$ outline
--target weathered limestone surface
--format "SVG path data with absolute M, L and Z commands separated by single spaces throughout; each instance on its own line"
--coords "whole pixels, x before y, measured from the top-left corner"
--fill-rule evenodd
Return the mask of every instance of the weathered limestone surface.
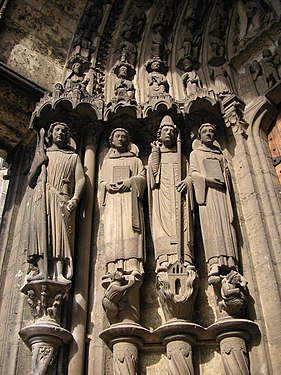
M 10 181 L 0 233 L 0 362 L 5 373 L 19 375 L 32 372 L 77 375 L 114 374 L 228 374 L 231 366 L 237 375 L 259 374 L 276 375 L 280 368 L 281 272 L 281 218 L 280 185 L 274 168 L 267 137 L 280 113 L 281 62 L 280 29 L 281 6 L 276 1 L 232 2 L 227 10 L 224 1 L 135 1 L 113 0 L 53 1 L 9 0 L 0 2 L 0 154 L 6 158 Z M 65 258 L 66 245 L 54 260 L 50 243 L 51 235 L 47 236 L 44 267 L 48 269 L 58 260 L 58 271 L 41 278 L 38 262 L 28 264 L 27 255 L 31 250 L 28 240 L 30 231 L 36 232 L 30 216 L 31 203 L 36 203 L 38 198 L 28 186 L 28 175 L 36 149 L 36 133 L 47 132 L 51 124 L 58 121 L 68 123 L 73 141 L 70 145 L 81 159 L 86 179 L 84 196 L 74 197 L 77 206 L 75 235 L 67 230 L 70 240 L 75 238 L 72 255 Z M 222 178 L 220 187 L 206 171 L 198 188 L 209 190 L 206 175 L 223 197 L 214 207 L 215 213 L 202 215 L 200 203 L 192 194 L 198 187 L 189 170 L 190 153 L 200 150 L 200 126 L 204 123 L 213 124 L 217 139 L 210 143 L 221 149 L 220 167 L 226 160 L 231 179 Z M 216 221 L 226 194 L 229 204 L 220 231 L 235 233 L 237 245 L 207 251 L 213 235 L 206 236 L 209 220 Z M 163 119 L 174 132 L 167 143 L 157 132 Z M 109 143 L 110 133 L 126 137 L 124 148 Z M 49 234 L 53 231 L 49 221 L 55 213 L 49 208 L 41 214 Z M 156 220 L 162 223 L 167 236 L 157 237 Z M 73 277 L 68 277 L 64 263 L 71 259 L 73 263 Z M 69 226 L 62 208 L 61 222 Z M 59 186 L 53 195 L 67 193 Z M 168 195 L 158 201 L 155 192 Z M 274 149 L 275 164 L 281 151 Z M 72 182 L 64 177 L 62 185 L 67 186 Z M 164 176 L 166 165 L 173 170 Z M 46 190 L 53 188 L 47 181 Z M 167 200 L 175 204 L 165 206 Z M 42 332 L 46 327 L 48 338 Z

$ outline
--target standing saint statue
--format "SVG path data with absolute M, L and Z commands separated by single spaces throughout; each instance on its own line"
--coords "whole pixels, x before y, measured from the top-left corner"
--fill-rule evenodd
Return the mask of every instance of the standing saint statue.
M 110 273 L 118 270 L 127 275 L 132 273 L 140 275 L 143 273 L 144 245 L 144 223 L 142 203 L 142 199 L 146 184 L 145 170 L 141 160 L 137 157 L 138 153 L 137 146 L 131 143 L 129 133 L 123 128 L 117 128 L 112 131 L 109 140 L 110 148 L 104 160 L 100 173 L 101 195 L 101 200 L 104 207 L 104 239 L 106 258 L 107 272 Z
M 184 265 L 193 265 L 193 217 L 192 189 L 191 180 L 188 176 L 188 163 L 185 157 L 181 153 L 179 136 L 177 143 L 178 130 L 170 116 L 165 116 L 161 121 L 157 135 L 157 141 L 153 142 L 152 147 L 152 151 L 149 158 L 148 165 L 149 196 L 150 206 L 150 216 L 152 236 L 154 244 L 156 263 L 156 272 L 162 270 L 166 270 L 177 261 L 183 261 Z
M 214 144 L 215 138 L 215 127 L 209 123 L 205 123 L 199 127 L 198 134 L 202 144 L 190 153 L 190 166 L 191 176 L 194 187 L 196 200 L 199 206 L 200 221 L 204 247 L 208 266 L 209 276 L 209 282 L 212 283 L 212 277 L 221 275 L 225 275 L 232 270 L 237 270 L 238 256 L 236 234 L 234 226 L 234 218 L 232 205 L 230 197 L 230 177 L 225 158 L 222 153 L 221 149 Z
M 85 178 L 83 169 L 79 155 L 72 151 L 68 143 L 70 136 L 68 127 L 65 123 L 59 122 L 55 122 L 49 127 L 48 136 L 49 146 L 45 151 L 44 138 L 44 129 L 40 130 L 40 137 L 29 175 L 29 185 L 34 191 L 31 209 L 31 224 L 29 238 L 29 246 L 28 253 L 29 261 L 38 266 L 38 274 L 34 276 L 28 276 L 27 281 L 38 280 L 52 277 L 55 280 L 64 282 L 71 278 L 73 274 L 73 261 L 75 218 L 75 211 L 83 191 L 85 183 Z

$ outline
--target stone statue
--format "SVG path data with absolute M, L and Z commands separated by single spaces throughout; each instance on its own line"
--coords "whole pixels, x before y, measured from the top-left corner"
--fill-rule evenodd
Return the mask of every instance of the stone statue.
M 124 128 L 115 128 L 111 134 L 109 140 L 111 146 L 103 162 L 100 174 L 101 200 L 104 207 L 104 233 L 105 255 L 107 268 L 107 272 L 109 273 L 119 270 L 126 274 L 130 274 L 134 271 L 139 274 L 143 273 L 144 222 L 142 204 L 142 198 L 146 185 L 146 179 L 145 170 L 141 160 L 137 157 L 138 151 L 137 146 L 131 143 L 129 133 Z
M 193 64 L 191 59 L 187 58 L 186 57 L 183 61 L 183 65 L 185 72 L 182 76 L 183 83 L 186 90 L 186 96 L 188 97 L 196 93 L 202 86 L 199 76 L 196 70 L 194 69 Z
M 273 87 L 279 80 L 278 69 L 278 65 L 276 62 L 276 56 L 272 53 L 270 49 L 267 48 L 262 51 L 262 58 L 261 63 L 266 81 L 269 88 Z
M 191 181 L 188 175 L 188 163 L 186 159 L 177 148 L 177 128 L 170 116 L 166 116 L 162 119 L 157 136 L 157 141 L 152 143 L 152 151 L 149 158 L 148 167 L 149 192 L 151 228 L 157 264 L 156 271 L 160 269 L 166 269 L 178 260 L 182 260 L 185 265 L 193 265 L 193 240 L 192 197 Z M 181 221 L 182 227 L 178 228 Z
M 66 79 L 64 85 L 64 89 L 67 93 L 76 89 L 79 89 L 85 97 L 89 96 L 89 94 L 86 89 L 90 79 L 87 77 L 86 73 L 89 69 L 89 61 L 83 58 L 79 55 L 75 55 L 69 62 L 69 66 L 70 66 L 72 71 Z
M 115 95 L 119 100 L 124 99 L 124 100 L 133 99 L 135 91 L 134 86 L 131 80 L 127 79 L 129 78 L 128 65 L 124 63 L 120 65 L 120 66 L 116 68 L 116 74 L 118 78 L 115 83 L 114 87 Z
M 202 144 L 190 153 L 190 166 L 191 176 L 194 187 L 196 200 L 199 206 L 200 221 L 204 247 L 209 271 L 209 282 L 216 280 L 215 276 L 222 274 L 226 274 L 232 270 L 237 270 L 238 256 L 236 234 L 234 224 L 233 210 L 230 195 L 230 178 L 229 173 L 225 159 L 220 148 L 214 144 L 215 138 L 215 127 L 209 123 L 205 123 L 199 128 L 198 134 Z
M 125 31 L 122 35 L 124 39 L 121 43 L 119 49 L 118 47 L 118 51 L 120 51 L 120 61 L 124 63 L 128 63 L 134 65 L 136 60 L 137 50 L 136 45 L 135 45 L 132 33 L 130 30 L 125 30 Z
M 40 130 L 40 137 L 29 175 L 29 185 L 34 191 L 31 210 L 31 220 L 29 238 L 28 260 L 33 264 L 38 266 L 39 273 L 35 276 L 29 275 L 27 281 L 46 279 L 48 277 L 58 281 L 64 282 L 71 278 L 73 273 L 73 266 L 72 261 L 74 248 L 75 210 L 81 197 L 85 183 L 85 179 L 83 169 L 79 155 L 73 152 L 68 145 L 69 136 L 69 128 L 65 123 L 55 122 L 49 127 L 48 136 L 49 146 L 45 152 L 44 141 L 44 129 Z
M 104 309 L 106 313 L 108 319 L 111 324 L 116 323 L 118 315 L 121 310 L 126 308 L 127 303 L 125 295 L 127 290 L 135 283 L 135 279 L 126 280 L 122 272 L 118 271 L 114 271 L 110 276 L 111 282 L 107 288 L 102 303 Z
M 247 18 L 247 22 L 245 34 L 242 39 L 240 44 L 244 44 L 255 37 L 256 35 L 268 25 L 271 19 L 271 11 L 267 3 L 263 1 L 253 0 L 243 0 L 245 9 L 245 13 Z
M 232 270 L 229 274 L 224 277 L 222 281 L 221 293 L 222 301 L 219 301 L 219 308 L 226 311 L 229 316 L 238 317 L 244 317 L 245 309 L 247 305 L 247 297 L 248 293 L 247 284 L 246 280 L 243 278 L 239 272 Z
M 230 93 L 231 92 L 229 78 L 228 80 L 228 75 L 227 71 L 224 66 L 215 66 L 209 69 L 210 73 L 210 76 L 214 82 L 214 89 L 215 93 L 222 96 Z
M 149 89 L 149 96 L 159 96 L 165 94 L 167 94 L 169 90 L 169 86 L 166 77 L 163 73 L 164 66 L 163 62 L 157 59 L 156 60 L 152 60 L 147 66 L 147 70 L 149 71 L 148 79 Z
M 257 60 L 253 60 L 249 67 L 249 70 L 250 72 L 258 94 L 262 95 L 263 92 L 267 90 L 267 87 L 264 75 L 263 74 L 262 68 L 260 64 Z

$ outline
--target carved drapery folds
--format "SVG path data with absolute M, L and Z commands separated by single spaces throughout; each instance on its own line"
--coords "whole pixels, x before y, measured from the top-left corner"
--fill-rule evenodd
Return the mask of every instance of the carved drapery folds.
M 212 2 L 217 5 L 210 9 L 206 2 L 199 0 L 190 5 L 171 0 L 156 2 L 89 1 L 73 40 L 70 58 L 66 66 L 70 70 L 61 83 L 57 83 L 53 93 L 46 94 L 33 114 L 33 121 L 45 113 L 46 107 L 55 112 L 53 117 L 71 117 L 73 125 L 77 118 L 81 158 L 91 155 L 84 166 L 92 171 L 90 185 L 95 186 L 95 151 L 100 150 L 98 209 L 94 208 L 93 197 L 87 198 L 83 205 L 83 218 L 98 212 L 92 232 L 92 222 L 76 221 L 83 250 L 87 247 L 84 286 L 80 306 L 80 289 L 78 286 L 74 292 L 74 300 L 85 315 L 82 322 L 71 321 L 74 340 L 70 356 L 75 363 L 76 344 L 80 340 L 85 347 L 86 316 L 90 316 L 85 295 L 88 292 L 90 257 L 102 253 L 104 261 L 97 277 L 102 294 L 100 301 L 104 310 L 103 323 L 109 326 L 100 335 L 113 352 L 114 374 L 136 374 L 139 351 L 142 343 L 162 345 L 166 350 L 169 374 L 193 374 L 192 349 L 197 341 L 219 342 L 226 375 L 230 368 L 242 375 L 249 374 L 246 337 L 233 329 L 245 319 L 250 301 L 247 283 L 239 269 L 239 264 L 234 198 L 226 157 L 234 143 L 247 140 L 247 124 L 244 119 L 244 102 L 235 94 L 235 73 L 242 69 L 234 58 L 243 53 L 239 47 L 247 47 L 259 32 L 257 26 L 266 29 L 272 20 L 264 1 L 240 2 L 236 15 L 247 19 L 245 27 L 232 37 L 229 33 L 235 27 L 228 20 L 237 4 L 231 3 L 231 12 L 223 0 Z M 48 245 L 44 254 L 41 246 L 38 252 L 30 253 L 31 269 L 22 291 L 26 294 L 37 329 L 42 323 L 59 328 L 62 302 L 70 287 L 72 257 L 65 244 L 58 256 L 51 256 Z M 247 59 L 246 76 L 253 81 L 249 90 L 261 95 L 277 87 L 281 76 L 280 37 L 277 45 L 266 46 L 254 60 Z M 142 328 L 140 294 L 144 276 L 146 221 L 150 224 L 151 238 L 148 248 L 153 250 L 161 326 L 150 330 Z M 68 204 L 57 197 L 69 194 L 73 178 L 58 171 L 54 177 L 63 185 L 61 192 L 46 179 L 46 199 L 48 205 L 52 199 L 56 202 L 47 209 L 46 230 L 53 233 L 51 214 L 56 211 L 55 203 L 57 203 L 62 212 L 58 219 L 65 242 L 75 239 L 72 237 L 75 227 L 68 218 Z M 211 326 L 205 328 L 195 325 L 194 310 L 200 283 L 200 269 L 206 268 L 209 285 L 206 287 L 214 293 L 212 302 L 203 302 L 212 309 L 220 330 L 213 332 Z M 42 374 L 53 366 L 58 348 L 72 336 L 54 339 L 56 344 L 47 341 L 36 333 L 36 342 L 33 339 L 34 365 Z M 49 147 L 41 134 L 36 155 L 37 168 L 42 166 L 49 178 L 58 158 L 47 161 Z M 110 148 L 105 156 L 103 145 L 99 145 L 100 128 L 97 130 L 90 110 L 93 108 L 98 119 L 104 121 L 104 137 L 108 137 L 111 129 Z M 191 148 L 191 141 L 184 138 L 198 129 L 201 143 L 194 150 L 181 149 L 181 142 Z M 213 126 L 209 123 L 215 118 L 222 139 L 223 152 L 218 143 L 215 143 Z M 140 126 L 128 125 L 126 114 L 136 113 Z M 128 127 L 135 132 L 135 138 L 141 150 L 140 159 L 137 146 L 129 141 Z M 202 234 L 205 264 L 199 267 Z M 72 149 L 64 153 L 70 158 L 80 159 Z M 147 194 L 146 218 L 143 213 L 142 198 Z M 237 44 L 232 49 L 233 60 L 229 60 L 229 43 Z M 208 123 L 199 129 L 203 111 Z M 83 326 L 83 333 L 76 339 L 73 332 Z M 78 124 L 79 114 L 85 110 L 85 118 Z M 162 120 L 155 138 L 155 124 Z M 33 204 L 43 202 L 39 193 Z M 48 117 L 42 128 L 46 129 L 52 116 Z M 201 132 L 207 128 L 213 129 L 208 135 Z M 34 170 L 35 181 L 41 174 Z M 81 195 L 73 198 L 77 205 Z M 75 274 L 82 278 L 83 269 Z M 87 210 L 87 199 L 92 200 Z M 249 331 L 247 324 L 242 331 Z M 83 366 L 83 354 L 79 371 Z M 107 33 L 100 32 L 104 26 Z

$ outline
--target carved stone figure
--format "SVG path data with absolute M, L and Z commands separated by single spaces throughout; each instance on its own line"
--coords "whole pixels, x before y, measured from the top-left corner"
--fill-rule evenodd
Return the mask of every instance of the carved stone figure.
M 38 274 L 34 276 L 30 275 L 27 280 L 38 280 L 50 277 L 56 280 L 64 282 L 72 277 L 73 272 L 74 230 L 75 209 L 76 209 L 84 188 L 85 180 L 83 169 L 79 156 L 71 150 L 68 144 L 69 136 L 69 128 L 65 123 L 55 122 L 50 127 L 48 133 L 49 147 L 44 151 L 44 133 L 42 128 L 40 135 L 40 140 L 38 143 L 33 163 L 29 175 L 29 185 L 34 191 L 31 210 L 29 239 L 28 260 L 33 264 L 37 265 L 39 270 Z
M 215 127 L 209 123 L 205 123 L 199 127 L 198 134 L 202 144 L 190 153 L 190 166 L 191 176 L 194 187 L 196 200 L 199 206 L 199 210 L 201 229 L 206 258 L 209 270 L 209 283 L 217 279 L 211 277 L 226 274 L 233 269 L 236 270 L 238 259 L 236 234 L 234 224 L 233 210 L 230 195 L 230 178 L 229 173 L 225 159 L 220 148 L 214 144 L 215 138 Z
M 210 53 L 209 64 L 213 66 L 218 66 L 222 65 L 225 61 L 225 38 L 228 21 L 229 8 L 228 10 L 225 3 L 223 0 L 219 0 L 216 5 L 216 10 L 211 23 L 209 32 L 210 36 L 209 38 L 210 42 Z
M 168 93 L 169 89 L 169 86 L 166 77 L 163 73 L 164 68 L 164 64 L 159 60 L 153 60 L 147 65 L 147 69 L 149 72 L 148 78 L 149 90 L 149 96 L 159 96 Z
M 111 324 L 116 323 L 119 311 L 126 308 L 127 303 L 125 294 L 127 289 L 128 289 L 135 283 L 135 279 L 126 280 L 122 272 L 118 271 L 114 271 L 110 276 L 111 282 L 107 288 L 102 303 L 104 309 L 106 313 L 108 319 Z
M 149 158 L 148 165 L 149 193 L 151 220 L 151 228 L 157 264 L 156 269 L 163 268 L 167 268 L 178 260 L 178 248 L 182 245 L 182 259 L 185 265 L 189 264 L 193 264 L 193 241 L 192 200 L 191 180 L 188 176 L 188 163 L 186 159 L 177 148 L 177 128 L 170 116 L 166 116 L 162 119 L 157 136 L 157 141 L 152 144 L 152 152 Z M 182 228 L 179 230 L 179 220 L 182 224 Z M 182 240 L 179 236 L 179 232 L 182 233 Z
M 188 97 L 194 94 L 198 91 L 199 88 L 203 88 L 198 74 L 196 70 L 194 69 L 193 64 L 191 59 L 187 58 L 183 60 L 183 65 L 185 72 L 182 76 L 182 78 L 186 91 L 186 96 Z
M 130 69 L 130 67 L 126 64 L 122 64 L 115 69 L 118 78 L 114 86 L 115 96 L 120 100 L 126 100 L 133 99 L 135 91 L 134 86 L 131 80 L 127 79 L 129 78 L 129 74 L 128 69 Z
M 137 50 L 136 46 L 133 40 L 133 36 L 131 31 L 130 30 L 126 30 L 122 35 L 124 39 L 121 43 L 120 48 L 119 46 L 118 51 L 120 51 L 120 61 L 124 63 L 128 63 L 134 65 L 136 60 Z
M 262 1 L 254 0 L 248 1 L 250 0 L 243 0 L 245 8 L 245 11 L 247 19 L 247 24 L 245 34 L 242 38 L 241 43 L 242 45 L 246 43 L 253 38 L 262 30 L 268 25 L 271 19 L 271 14 L 270 9 L 266 3 Z
M 232 270 L 229 274 L 224 277 L 222 281 L 221 293 L 222 301 L 219 302 L 219 306 L 221 310 L 225 310 L 229 316 L 238 317 L 243 317 L 247 303 L 247 297 L 248 293 L 247 284 L 246 280 L 243 278 L 239 272 Z
M 215 66 L 210 69 L 210 76 L 214 82 L 214 90 L 216 94 L 221 95 L 229 94 L 231 92 L 230 87 L 230 83 L 229 83 L 227 70 L 222 66 L 218 66 L 218 67 Z
M 86 76 L 86 73 L 89 69 L 89 64 L 88 60 L 85 59 L 78 55 L 76 55 L 70 60 L 68 65 L 70 66 L 72 71 L 68 77 L 66 79 L 64 85 L 64 89 L 67 93 L 76 89 L 80 90 L 85 97 L 89 96 L 89 94 L 86 89 L 89 82 L 89 77 Z
M 250 72 L 258 94 L 262 94 L 265 90 L 266 92 L 267 87 L 263 73 L 262 68 L 260 64 L 257 60 L 254 60 L 249 67 L 249 70 Z
M 141 160 L 137 157 L 138 153 L 137 147 L 130 142 L 129 132 L 122 128 L 115 128 L 111 134 L 109 140 L 111 146 L 103 162 L 100 174 L 101 200 L 104 207 L 104 241 L 106 256 L 107 272 L 115 272 L 117 269 L 128 275 L 134 271 L 140 274 L 143 274 L 143 264 L 144 228 L 142 204 L 142 198 L 146 185 L 146 181 L 145 170 Z
M 154 29 L 154 34 L 152 39 L 151 48 L 151 55 L 153 59 L 165 61 L 168 51 L 167 47 L 166 46 L 166 41 L 163 35 L 164 31 L 163 26 L 164 25 L 158 24 L 154 26 L 153 31 Z
M 263 70 L 265 78 L 269 88 L 273 87 L 277 82 L 279 79 L 278 70 L 278 65 L 276 61 L 276 57 L 272 54 L 271 50 L 266 48 L 262 52 L 262 57 L 261 63 Z
M 103 14 L 103 0 L 99 0 L 94 2 L 90 2 L 87 6 L 81 19 L 78 26 L 74 40 L 73 45 L 74 46 L 80 45 L 83 49 L 88 49 L 91 47 L 92 39 L 98 28 L 102 20 Z

